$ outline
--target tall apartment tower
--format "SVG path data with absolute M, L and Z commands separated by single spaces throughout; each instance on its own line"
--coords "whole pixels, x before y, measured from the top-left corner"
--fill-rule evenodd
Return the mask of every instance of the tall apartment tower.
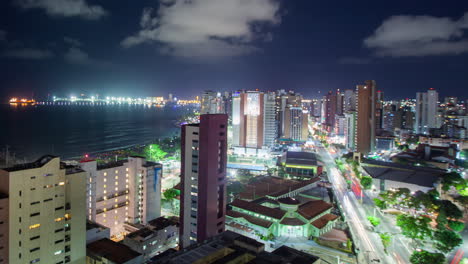
M 309 112 L 301 108 L 303 107 L 287 107 L 285 110 L 284 125 L 284 129 L 283 138 L 290 139 L 296 141 L 306 141 L 308 138 L 308 122 Z
M 327 95 L 326 96 L 325 117 L 325 124 L 327 128 L 328 131 L 332 131 L 334 127 L 335 123 L 335 116 L 337 112 L 337 96 L 335 92 L 329 91 Z
M 0 192 L 0 264 L 4 264 L 9 263 L 8 257 L 9 253 L 9 235 L 8 237 L 9 231 L 9 199 L 7 194 L 3 193 Z
M 433 88 L 431 88 L 425 93 L 418 92 L 416 95 L 416 115 L 415 132 L 419 134 L 428 134 L 430 128 L 437 128 L 437 123 L 438 99 L 438 92 Z
M 264 130 L 264 134 L 263 145 L 269 147 L 273 145 L 278 137 L 278 130 L 277 132 L 278 126 L 277 117 L 276 92 L 269 92 L 264 94 L 264 124 L 263 126 Z
M 8 195 L 7 204 L 9 211 L 5 212 L 0 208 L 1 219 L 8 217 L 7 227 L 0 228 L 8 232 L 6 239 L 0 238 L 4 243 L 0 258 L 7 259 L 5 263 L 64 263 L 81 264 L 86 262 L 86 174 L 81 169 L 63 164 L 57 156 L 43 156 L 35 162 L 17 165 L 9 168 L 0 169 L 0 193 Z M 5 199 L 0 199 L 0 203 L 5 203 Z
M 87 172 L 87 181 L 86 194 L 87 196 L 86 211 L 88 219 L 110 229 L 112 237 L 118 240 L 122 239 L 126 232 L 124 222 L 145 224 L 149 221 L 158 218 L 160 215 L 162 164 L 146 161 L 145 157 L 130 157 L 126 160 L 99 165 L 95 160 L 81 160 L 80 167 Z
M 200 124 L 190 124 L 182 126 L 181 161 L 181 187 L 180 210 L 180 235 L 179 242 L 181 247 L 185 248 L 194 243 L 201 242 L 224 231 L 225 227 L 226 199 L 226 174 L 227 152 L 227 115 L 222 114 L 200 115 Z
M 264 93 L 256 91 L 249 91 L 245 92 L 240 92 L 233 94 L 233 116 L 232 120 L 233 134 L 233 146 L 259 149 L 262 148 L 264 141 Z
M 356 151 L 361 153 L 366 154 L 375 150 L 376 118 L 376 84 L 374 80 L 365 81 L 365 85 L 357 85 L 356 92 L 356 116 L 355 147 Z

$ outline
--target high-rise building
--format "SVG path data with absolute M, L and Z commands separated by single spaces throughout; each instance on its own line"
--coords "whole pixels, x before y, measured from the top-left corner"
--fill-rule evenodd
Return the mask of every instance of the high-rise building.
M 8 257 L 9 253 L 9 235 L 8 237 L 9 229 L 9 200 L 8 195 L 5 194 L 0 192 L 0 264 L 4 264 L 9 263 Z
M 356 105 L 356 100 L 355 91 L 350 89 L 346 89 L 344 93 L 344 100 L 343 104 L 344 112 L 355 111 Z
M 336 114 L 338 115 L 342 115 L 344 110 L 344 93 L 342 92 L 338 89 L 336 92 Z
M 355 150 L 355 138 L 356 128 L 355 130 L 356 122 L 356 113 L 357 112 L 351 111 L 345 113 L 345 119 L 346 119 L 344 128 L 345 144 L 346 148 L 353 151 Z
M 182 248 L 186 248 L 193 243 L 201 242 L 224 231 L 225 227 L 226 199 L 226 175 L 227 153 L 227 115 L 223 114 L 214 114 L 212 115 L 200 115 L 200 124 L 190 124 L 182 126 L 181 161 L 181 187 L 180 210 L 180 237 L 179 241 Z M 246 109 L 250 112 L 254 109 Z
M 382 129 L 383 127 L 383 114 L 384 116 L 383 109 L 384 99 L 384 95 L 383 91 L 378 90 L 376 93 L 376 107 L 375 111 L 376 115 L 375 119 L 376 125 L 376 129 Z
M 232 143 L 234 147 L 240 147 L 260 149 L 263 145 L 264 141 L 264 93 L 256 91 L 249 91 L 245 92 L 233 93 L 233 115 L 232 119 L 233 139 Z
M 80 264 L 86 262 L 86 193 L 86 173 L 78 168 L 66 165 L 60 162 L 60 158 L 52 156 L 45 156 L 32 163 L 21 164 L 8 168 L 0 169 L 0 192 L 9 196 L 7 200 L 9 211 L 0 213 L 1 217 L 5 219 L 6 212 L 8 218 L 7 224 L 8 234 L 5 238 L 9 241 L 4 244 L 4 249 L 0 248 L 1 258 L 6 259 L 8 263 L 65 263 Z
M 374 80 L 365 81 L 365 85 L 357 85 L 356 92 L 356 116 L 355 139 L 355 147 L 356 151 L 365 154 L 375 150 L 376 122 L 376 84 Z
M 425 93 L 418 92 L 416 95 L 416 115 L 415 132 L 419 134 L 429 134 L 429 129 L 438 127 L 436 126 L 437 122 L 436 122 L 438 107 L 438 94 L 436 90 L 431 88 Z
M 162 164 L 147 161 L 142 157 L 131 157 L 127 160 L 114 162 L 106 164 L 98 165 L 95 160 L 85 159 L 81 161 L 80 166 L 83 170 L 87 172 L 86 203 L 86 211 L 88 219 L 111 229 L 111 236 L 117 239 L 122 239 L 126 232 L 124 222 L 145 224 L 149 221 L 159 217 L 160 212 Z
M 286 108 L 291 107 L 302 107 L 302 95 L 299 94 L 292 91 L 287 92 L 283 90 L 279 90 L 277 93 L 277 102 L 278 112 L 277 119 L 279 123 L 278 130 L 278 136 L 282 138 L 286 138 L 285 135 L 286 124 L 290 124 L 286 122 L 285 123 Z
M 224 99 L 221 95 L 221 93 L 209 90 L 208 91 L 204 91 L 201 98 L 201 107 L 200 114 L 214 114 L 225 113 L 224 103 Z
M 322 101 L 319 99 L 313 99 L 311 105 L 311 116 L 312 116 L 318 119 L 319 117 L 320 119 L 321 115 Z
M 276 92 L 269 92 L 264 94 L 264 126 L 263 124 L 264 132 L 264 138 L 263 145 L 270 147 L 274 144 L 278 137 L 278 130 L 277 132 L 278 126 L 277 117 Z
M 308 138 L 308 119 L 309 115 L 308 111 L 304 110 L 300 107 L 288 107 L 285 109 L 284 122 L 284 129 L 283 138 L 290 139 L 297 141 L 306 141 Z
M 335 124 L 335 116 L 337 112 L 337 96 L 335 92 L 330 91 L 326 96 L 325 117 L 325 124 L 327 128 L 327 129 L 330 133 L 333 129 Z

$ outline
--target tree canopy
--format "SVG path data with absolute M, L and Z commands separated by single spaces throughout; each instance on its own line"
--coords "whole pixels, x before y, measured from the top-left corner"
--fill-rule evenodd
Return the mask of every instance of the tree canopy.
M 145 149 L 145 154 L 147 159 L 153 161 L 160 161 L 165 158 L 168 153 L 162 150 L 160 146 L 157 144 L 149 144 Z
M 427 217 L 419 216 L 420 217 L 415 217 L 408 215 L 404 214 L 397 216 L 397 224 L 401 229 L 403 235 L 409 238 L 423 240 L 432 236 L 432 232 L 429 226 L 431 219 Z
M 456 247 L 462 244 L 463 241 L 461 237 L 458 233 L 448 230 L 439 230 L 435 232 L 434 237 L 436 241 L 435 245 L 436 249 L 444 253 L 448 253 L 454 249 Z
M 445 258 L 443 254 L 439 253 L 434 253 L 423 250 L 421 251 L 414 251 L 410 258 L 410 262 L 413 264 L 444 264 L 445 262 Z

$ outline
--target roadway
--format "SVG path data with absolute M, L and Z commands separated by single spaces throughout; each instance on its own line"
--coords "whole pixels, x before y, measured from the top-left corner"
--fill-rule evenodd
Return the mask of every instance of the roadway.
M 385 252 L 379 235 L 371 230 L 370 224 L 366 217 L 372 214 L 375 207 L 369 198 L 362 199 L 358 199 L 354 193 L 348 190 L 346 181 L 337 168 L 334 159 L 324 147 L 318 147 L 318 153 L 322 158 L 323 163 L 326 166 L 329 180 L 332 184 L 335 195 L 339 205 L 351 230 L 354 240 L 355 245 L 359 250 L 358 259 L 360 263 L 386 263 L 409 264 L 409 251 L 406 241 L 403 241 L 399 235 L 392 237 L 393 244 L 388 248 L 388 255 Z M 388 232 L 394 234 L 398 231 L 393 223 L 383 216 L 381 226 L 378 228 L 383 232 Z

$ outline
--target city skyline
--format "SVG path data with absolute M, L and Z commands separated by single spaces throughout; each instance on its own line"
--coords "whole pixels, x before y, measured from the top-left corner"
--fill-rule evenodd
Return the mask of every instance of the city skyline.
M 196 1 L 189 3 L 174 1 L 175 5 L 160 6 L 159 2 L 144 1 L 137 4 L 97 3 L 93 1 L 79 1 L 74 7 L 69 0 L 60 5 L 53 1 L 18 1 L 3 1 L 0 19 L 0 69 L 4 73 L 0 79 L 0 97 L 21 96 L 25 97 L 78 94 L 116 94 L 127 97 L 137 91 L 142 97 L 155 94 L 182 93 L 192 97 L 207 89 L 225 91 L 258 89 L 268 91 L 281 89 L 298 91 L 308 98 L 318 94 L 325 95 L 328 91 L 352 89 L 362 80 L 375 79 L 388 98 L 411 97 L 417 92 L 435 88 L 443 96 L 452 95 L 462 97 L 464 89 L 468 84 L 464 75 L 468 50 L 464 36 L 466 31 L 468 4 L 460 2 L 447 6 L 432 0 L 423 5 L 399 1 L 386 5 L 365 1 L 358 3 L 331 3 L 316 5 L 307 1 L 286 1 L 266 0 L 252 1 L 248 7 L 240 5 L 238 1 L 229 1 L 225 5 L 210 1 Z M 229 24 L 216 17 L 203 20 L 205 12 L 224 14 Z M 182 27 L 174 29 L 173 19 L 181 21 Z M 203 23 L 211 23 L 217 26 L 208 27 Z M 252 10 L 247 16 L 244 10 Z

